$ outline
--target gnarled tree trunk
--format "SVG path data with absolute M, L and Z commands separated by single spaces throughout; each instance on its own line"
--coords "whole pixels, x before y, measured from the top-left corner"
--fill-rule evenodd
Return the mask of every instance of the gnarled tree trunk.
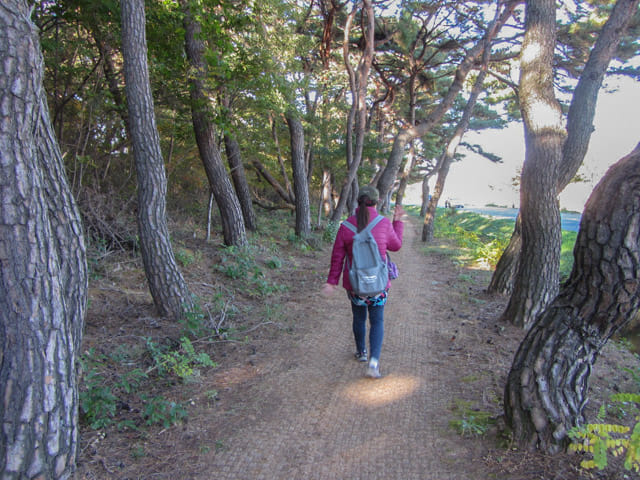
M 556 298 L 537 319 L 520 346 L 510 371 L 505 391 L 505 413 L 518 444 L 528 449 L 539 448 L 550 453 L 558 452 L 567 442 L 567 433 L 570 428 L 583 421 L 583 409 L 587 399 L 588 382 L 591 369 L 606 341 L 635 316 L 640 304 L 640 144 L 632 153 L 610 168 L 589 199 L 583 214 L 574 252 L 574 266 L 571 275 Z
M 4 479 L 44 478 L 49 479 L 70 479 L 73 475 L 78 444 L 77 355 L 81 345 L 83 322 L 87 298 L 87 274 L 85 250 L 80 217 L 65 176 L 62 158 L 50 120 L 46 96 L 42 86 L 43 66 L 37 29 L 29 19 L 30 5 L 24 0 L 6 0 L 0 6 L 0 136 L 2 195 L 0 206 L 0 385 L 0 419 L 3 426 L 0 432 L 0 470 Z
M 233 183 L 242 212 L 246 229 L 254 232 L 257 228 L 256 216 L 253 208 L 251 194 L 248 183 L 246 178 L 246 174 L 242 160 L 240 148 L 236 139 L 230 134 L 225 134 L 224 139 L 226 154 L 230 168 L 231 176 Z
M 522 245 L 522 236 L 521 232 L 522 226 L 521 216 L 518 214 L 516 218 L 514 230 L 509 243 L 502 254 L 499 260 L 487 290 L 489 293 L 510 294 L 513 290 L 513 286 L 515 278 L 515 273 L 518 270 Z

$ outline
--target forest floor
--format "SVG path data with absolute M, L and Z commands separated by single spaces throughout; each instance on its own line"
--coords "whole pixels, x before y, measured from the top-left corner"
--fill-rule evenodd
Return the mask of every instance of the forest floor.
M 328 269 L 331 246 L 325 243 L 311 250 L 287 241 L 263 237 L 262 261 L 276 263 L 267 284 L 256 275 L 234 280 L 220 272 L 235 253 L 203 240 L 201 232 L 176 232 L 173 243 L 196 259 L 182 270 L 192 291 L 200 298 L 213 299 L 223 310 L 210 320 L 217 334 L 193 341 L 195 348 L 205 350 L 218 366 L 196 370 L 186 381 L 157 374 L 144 347 L 148 337 L 159 344 L 176 341 L 180 334 L 179 326 L 155 315 L 140 261 L 124 254 L 111 255 L 94 266 L 83 349 L 93 361 L 103 385 L 127 376 L 127 364 L 144 368 L 146 380 L 127 390 L 120 381 L 113 425 L 95 431 L 83 420 L 78 465 L 78 479 L 249 479 L 411 479 L 456 480 L 613 479 L 636 478 L 617 465 L 598 472 L 579 469 L 580 455 L 568 453 L 551 457 L 516 449 L 502 429 L 502 398 L 505 379 L 524 331 L 498 320 L 507 300 L 484 292 L 491 274 L 484 268 L 456 265 L 449 256 L 436 252 L 451 247 L 438 239 L 426 250 L 419 236 L 421 225 L 408 222 L 402 250 L 394 255 L 401 276 L 394 280 L 385 312 L 385 336 L 381 361 L 382 379 L 365 379 L 365 364 L 355 361 L 349 302 L 342 291 L 327 299 L 318 294 Z M 611 393 L 637 389 L 626 367 L 638 370 L 637 358 L 618 343 L 609 342 L 591 374 L 588 415 L 592 416 Z M 175 424 L 148 426 L 150 398 L 168 398 L 185 409 L 183 418 Z

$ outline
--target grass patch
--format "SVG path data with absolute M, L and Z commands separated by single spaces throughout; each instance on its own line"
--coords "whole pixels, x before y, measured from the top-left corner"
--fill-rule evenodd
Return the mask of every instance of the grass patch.
M 438 207 L 434 228 L 436 237 L 452 240 L 456 247 L 430 245 L 423 249 L 424 253 L 431 254 L 441 254 L 451 257 L 455 263 L 466 265 L 474 263 L 479 263 L 487 265 L 493 269 L 508 244 L 514 229 L 515 221 L 507 219 L 498 219 L 487 217 L 471 212 L 458 212 Z M 563 230 L 560 263 L 560 271 L 561 279 L 565 280 L 569 275 L 573 266 L 573 250 L 577 236 L 577 232 Z
M 495 422 L 490 413 L 474 408 L 471 402 L 456 399 L 452 408 L 454 419 L 450 421 L 450 426 L 461 435 L 466 437 L 483 436 L 486 434 L 490 426 Z

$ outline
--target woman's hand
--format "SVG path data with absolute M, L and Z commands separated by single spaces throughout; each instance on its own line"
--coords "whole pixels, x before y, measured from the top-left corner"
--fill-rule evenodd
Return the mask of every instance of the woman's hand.
M 394 209 L 393 221 L 397 221 L 400 220 L 406 216 L 406 212 L 405 211 L 402 207 L 401 205 L 396 205 L 395 210 Z
M 322 286 L 321 290 L 321 294 L 326 297 L 328 297 L 332 295 L 335 291 L 337 287 L 337 285 L 329 284 L 330 283 L 326 283 Z

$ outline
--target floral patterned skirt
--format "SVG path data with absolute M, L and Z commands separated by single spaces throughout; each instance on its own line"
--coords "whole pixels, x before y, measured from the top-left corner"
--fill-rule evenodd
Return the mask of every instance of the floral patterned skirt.
M 387 300 L 388 294 L 388 289 L 378 294 L 373 296 L 365 296 L 365 297 L 357 295 L 353 292 L 347 291 L 347 295 L 353 304 L 357 306 L 380 306 L 385 305 Z

